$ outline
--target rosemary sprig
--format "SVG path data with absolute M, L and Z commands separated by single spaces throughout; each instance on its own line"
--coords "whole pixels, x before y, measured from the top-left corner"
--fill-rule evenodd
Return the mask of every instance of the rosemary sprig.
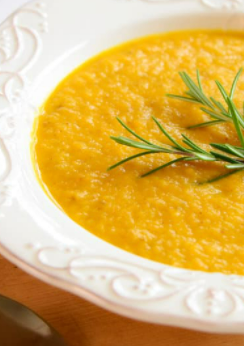
M 197 85 L 193 80 L 186 72 L 180 72 L 179 74 L 182 80 L 188 89 L 185 93 L 188 96 L 183 96 L 172 94 L 167 94 L 168 97 L 182 101 L 185 101 L 201 105 L 200 109 L 215 120 L 205 122 L 195 125 L 188 127 L 188 129 L 192 129 L 204 127 L 211 126 L 219 124 L 223 122 L 233 122 L 233 119 L 230 113 L 230 109 L 225 107 L 223 104 L 212 97 L 208 97 L 204 92 L 201 81 L 201 77 L 199 72 L 197 69 Z M 229 94 L 226 91 L 223 86 L 220 82 L 216 80 L 215 82 L 224 100 L 227 105 L 227 100 L 228 96 L 232 101 L 236 89 L 237 83 L 244 68 L 241 68 L 236 75 L 232 84 Z M 241 128 L 244 128 L 244 121 L 243 116 L 236 108 L 237 117 L 239 121 Z
M 212 151 L 206 151 L 187 137 L 186 135 L 182 134 L 182 143 L 187 146 L 184 146 L 175 140 L 164 128 L 154 116 L 153 120 L 164 136 L 168 138 L 172 144 L 172 145 L 165 144 L 159 145 L 153 143 L 138 135 L 124 123 L 121 119 L 117 118 L 117 119 L 122 126 L 135 137 L 139 139 L 139 141 L 121 136 L 117 137 L 111 137 L 111 139 L 120 144 L 138 149 L 144 149 L 144 151 L 126 158 L 107 169 L 111 170 L 121 165 L 138 157 L 148 155 L 148 154 L 163 153 L 173 154 L 181 157 L 168 162 L 142 175 L 143 178 L 161 169 L 181 161 L 219 161 L 227 163 L 226 168 L 233 170 L 231 173 L 235 173 L 240 170 L 244 169 L 244 147 L 238 147 L 227 144 L 210 144 L 213 149 L 218 149 L 220 152 Z M 215 181 L 223 177 L 227 176 L 225 173 L 224 175 L 213 179 Z
M 235 77 L 229 95 L 222 85 L 217 80 L 216 83 L 225 103 L 225 107 L 223 104 L 211 97 L 209 98 L 204 94 L 199 71 L 197 71 L 197 81 L 198 85 L 184 72 L 180 73 L 182 79 L 189 89 L 186 93 L 188 96 L 169 95 L 170 97 L 190 102 L 201 104 L 209 108 L 200 108 L 216 120 L 193 126 L 200 127 L 207 126 L 227 121 L 233 123 L 238 137 L 240 141 L 241 146 L 235 146 L 228 144 L 210 143 L 212 150 L 208 151 L 203 149 L 184 134 L 182 134 L 182 143 L 177 142 L 166 130 L 156 118 L 151 117 L 160 131 L 172 144 L 156 144 L 149 141 L 138 134 L 126 125 L 121 119 L 117 118 L 122 127 L 137 139 L 137 140 L 121 136 L 117 137 L 112 136 L 111 139 L 119 144 L 143 150 L 142 152 L 136 154 L 126 158 L 107 169 L 111 170 L 127 162 L 146 155 L 158 153 L 165 153 L 181 156 L 161 165 L 142 175 L 144 177 L 149 175 L 168 166 L 172 165 L 181 161 L 202 161 L 223 162 L 226 168 L 231 171 L 216 177 L 208 181 L 208 183 L 217 181 L 238 172 L 244 170 L 244 136 L 242 131 L 244 127 L 244 122 L 243 117 L 238 110 L 233 101 L 233 97 L 238 79 L 243 69 L 240 69 Z

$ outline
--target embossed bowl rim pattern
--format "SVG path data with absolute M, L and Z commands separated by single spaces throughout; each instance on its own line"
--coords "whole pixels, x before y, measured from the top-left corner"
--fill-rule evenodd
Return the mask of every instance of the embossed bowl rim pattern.
M 0 253 L 30 274 L 46 282 L 78 295 L 114 312 L 136 319 L 160 324 L 171 325 L 211 332 L 230 333 L 244 333 L 244 277 L 201 272 L 179 269 L 144 259 L 119 249 L 97 238 L 74 223 L 45 195 L 36 178 L 31 164 L 30 145 L 31 131 L 38 108 L 61 79 L 86 59 L 102 50 L 121 42 L 148 34 L 162 31 L 202 27 L 207 28 L 244 29 L 244 0 L 75 0 L 71 2 L 55 0 L 44 1 L 40 0 L 29 3 L 17 11 L 0 26 Z

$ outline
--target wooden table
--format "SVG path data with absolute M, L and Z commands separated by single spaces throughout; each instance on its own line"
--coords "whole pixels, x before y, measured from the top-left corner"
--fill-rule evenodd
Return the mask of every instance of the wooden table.
M 218 335 L 214 335 L 160 326 L 138 322 L 122 317 L 106 311 L 88 302 L 70 294 L 48 285 L 28 275 L 0 256 L 0 294 L 10 297 L 20 302 L 34 310 L 58 330 L 65 339 L 69 346 L 179 346 L 244 346 L 244 336 Z

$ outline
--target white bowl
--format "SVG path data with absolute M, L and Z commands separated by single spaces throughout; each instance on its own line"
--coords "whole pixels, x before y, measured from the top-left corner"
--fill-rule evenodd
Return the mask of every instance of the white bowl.
M 244 277 L 229 276 L 216 273 L 212 274 L 178 269 L 138 257 L 115 247 L 94 236 L 73 222 L 45 195 L 36 178 L 32 166 L 30 154 L 30 134 L 37 109 L 59 81 L 77 66 L 91 56 L 115 44 L 140 36 L 152 33 L 187 28 L 211 28 L 244 29 L 243 0 L 74 0 L 70 1 L 51 0 L 33 2 L 14 13 L 0 28 L 0 211 L 0 251 L 6 257 L 29 273 L 49 283 L 81 296 L 103 307 L 126 316 L 146 321 L 207 331 L 243 333 L 244 313 Z

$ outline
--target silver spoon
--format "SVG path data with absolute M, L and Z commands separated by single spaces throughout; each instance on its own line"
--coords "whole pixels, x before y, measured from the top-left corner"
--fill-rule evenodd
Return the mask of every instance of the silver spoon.
M 58 333 L 38 316 L 33 312 L 26 307 L 10 299 L 0 295 L 0 346 L 5 346 L 67 346 Z

